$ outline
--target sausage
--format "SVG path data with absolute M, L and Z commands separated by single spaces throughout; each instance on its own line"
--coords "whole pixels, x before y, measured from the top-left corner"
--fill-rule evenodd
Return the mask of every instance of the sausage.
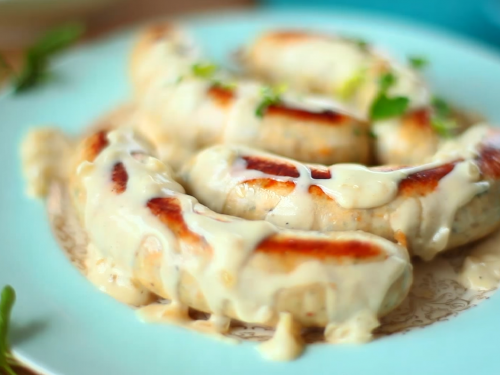
M 397 79 L 396 85 L 388 91 L 392 95 L 403 95 L 409 97 L 412 108 L 418 108 L 429 104 L 429 93 L 427 87 L 416 71 L 397 63 L 364 42 L 350 38 L 300 30 L 274 30 L 262 34 L 242 49 L 238 56 L 241 63 L 250 73 L 270 82 L 283 82 L 303 92 L 314 92 L 335 97 L 351 105 L 366 115 L 371 104 L 378 92 L 378 79 L 386 72 L 391 71 Z
M 194 197 L 186 195 L 182 186 L 172 179 L 170 168 L 150 155 L 149 147 L 128 129 L 121 128 L 110 132 L 101 131 L 83 140 L 77 153 L 70 184 L 73 200 L 89 239 L 91 255 L 88 262 L 91 278 L 102 289 L 129 303 L 140 304 L 154 296 L 171 299 L 172 305 L 182 311 L 190 307 L 213 314 L 217 318 L 233 318 L 248 322 L 274 326 L 284 314 L 300 325 L 325 327 L 329 341 L 362 341 L 369 338 L 380 317 L 396 307 L 406 296 L 412 280 L 412 267 L 405 248 L 379 237 L 359 231 L 322 233 L 279 228 L 266 221 L 251 221 L 216 213 L 198 203 Z
M 444 145 L 430 162 L 414 167 L 386 166 L 371 168 L 353 164 L 334 165 L 330 167 L 303 164 L 296 161 L 241 146 L 217 146 L 199 153 L 181 173 L 188 191 L 196 196 L 202 203 L 219 212 L 238 216 L 251 220 L 267 220 L 282 227 L 324 231 L 362 230 L 406 245 L 412 254 L 428 260 L 443 251 L 472 242 L 492 232 L 500 223 L 499 189 L 500 165 L 500 131 L 486 126 L 478 126 L 468 130 L 460 137 Z
M 203 78 L 193 72 L 193 66 L 203 60 L 189 40 L 185 42 L 177 28 L 165 25 L 148 28 L 141 36 L 132 54 L 131 73 L 138 109 L 132 121 L 134 127 L 158 147 L 161 158 L 176 168 L 195 151 L 211 145 L 233 143 L 245 144 L 307 162 L 320 163 L 329 163 L 353 161 L 367 164 L 370 156 L 368 123 L 336 102 L 321 96 L 305 96 L 292 92 L 287 92 L 263 106 L 265 97 L 262 92 L 265 87 L 261 83 L 229 76 L 222 71 L 209 78 Z

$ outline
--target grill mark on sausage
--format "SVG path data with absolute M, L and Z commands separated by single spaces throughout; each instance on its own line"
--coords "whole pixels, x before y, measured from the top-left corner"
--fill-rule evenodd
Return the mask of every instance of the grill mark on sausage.
M 218 103 L 221 106 L 226 107 L 232 102 L 235 97 L 235 95 L 234 91 L 228 88 L 224 88 L 216 85 L 212 85 L 208 90 L 208 96 Z
M 310 167 L 311 177 L 314 179 L 331 179 L 332 175 L 331 176 L 331 172 L 328 168 L 314 167 Z
M 331 38 L 325 35 L 317 34 L 300 30 L 280 30 L 268 34 L 263 38 L 270 41 L 283 43 L 290 42 L 294 42 L 315 39 L 323 39 L 327 40 Z
M 244 156 L 241 158 L 247 162 L 247 169 L 253 170 L 257 170 L 269 175 L 290 177 L 295 178 L 301 177 L 297 168 L 292 164 L 282 161 L 274 160 L 257 156 Z M 313 167 L 309 167 L 312 179 L 331 179 L 331 172 L 327 167 L 315 166 Z
M 296 238 L 284 238 L 279 235 L 273 235 L 262 241 L 256 248 L 257 252 L 280 254 L 286 255 L 289 254 L 298 254 L 319 259 L 333 258 L 340 259 L 373 260 L 384 254 L 380 247 L 371 243 L 357 240 L 339 240 Z
M 324 125 L 335 126 L 341 125 L 348 121 L 349 117 L 340 113 L 328 110 L 321 112 L 313 112 L 302 109 L 289 107 L 283 104 L 277 104 L 273 105 L 270 105 L 266 110 L 264 117 L 283 117 L 304 123 L 310 123 L 312 122 Z
M 399 193 L 406 196 L 413 195 L 418 195 L 423 196 L 434 191 L 437 187 L 441 179 L 451 172 L 454 168 L 456 163 L 454 162 L 412 174 L 401 181 L 399 185 Z
M 266 174 L 277 176 L 282 176 L 296 178 L 300 176 L 298 169 L 292 164 L 280 161 L 274 161 L 270 159 L 256 156 L 243 156 L 242 159 L 246 161 L 247 165 L 246 168 L 252 170 L 257 170 L 262 172 Z
M 163 197 L 161 198 L 154 198 L 148 201 L 147 206 L 153 215 L 157 216 L 160 220 L 163 223 L 173 232 L 175 236 L 184 241 L 194 242 L 198 244 L 206 245 L 204 238 L 195 233 L 190 230 L 184 220 L 180 203 L 178 199 L 174 197 Z
M 500 131 L 494 131 L 492 130 L 488 136 L 479 146 L 479 156 L 477 162 L 482 174 L 487 177 L 491 178 L 496 179 L 500 178 Z
M 280 193 L 287 194 L 291 193 L 294 189 L 296 185 L 294 181 L 278 181 L 274 179 L 270 178 L 259 178 L 257 179 L 252 179 L 244 181 L 243 184 L 246 184 L 252 187 L 258 187 L 263 189 L 267 189 L 277 191 L 275 190 L 280 190 Z
M 128 179 L 128 174 L 122 162 L 118 162 L 113 167 L 111 179 L 113 183 L 112 191 L 116 193 L 117 194 L 121 194 L 126 191 Z

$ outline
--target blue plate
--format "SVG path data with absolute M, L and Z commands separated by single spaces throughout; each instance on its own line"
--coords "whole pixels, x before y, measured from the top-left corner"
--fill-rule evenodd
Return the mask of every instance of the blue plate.
M 393 335 L 362 346 L 311 345 L 302 358 L 288 363 L 265 362 L 250 342 L 232 346 L 174 326 L 141 324 L 132 310 L 96 290 L 69 262 L 52 237 L 43 203 L 30 201 L 24 195 L 18 153 L 19 141 L 30 126 L 54 124 L 75 135 L 94 118 L 129 96 L 126 74 L 127 57 L 133 40 L 132 33 L 124 33 L 71 52 L 61 57 L 55 65 L 59 80 L 28 94 L 15 97 L 7 93 L 0 95 L 0 157 L 3 175 L 0 187 L 1 217 L 0 285 L 8 283 L 15 287 L 19 297 L 14 312 L 12 339 L 16 353 L 42 373 L 74 375 L 201 374 L 283 374 L 290 375 L 307 374 L 406 374 L 500 374 L 498 339 L 500 331 L 500 295 L 496 294 L 489 300 L 453 319 L 402 335 Z M 284 26 L 309 27 L 357 35 L 387 47 L 402 57 L 408 54 L 420 54 L 428 57 L 432 64 L 426 74 L 437 92 L 455 102 L 482 112 L 494 122 L 500 120 L 500 58 L 484 47 L 437 32 L 384 19 L 335 12 L 318 14 L 302 12 L 261 12 L 229 13 L 186 19 L 187 23 L 212 56 L 222 61 L 231 51 L 262 30 Z

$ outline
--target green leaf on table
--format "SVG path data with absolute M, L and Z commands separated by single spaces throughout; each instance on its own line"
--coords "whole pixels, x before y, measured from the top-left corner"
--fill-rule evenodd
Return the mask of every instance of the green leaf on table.
M 16 296 L 14 289 L 10 286 L 5 286 L 0 296 L 0 370 L 2 370 L 9 375 L 15 375 L 15 373 L 10 365 L 14 362 L 12 355 L 10 353 L 10 346 L 8 340 L 8 334 L 12 309 L 15 302 Z
M 24 61 L 21 71 L 17 75 L 14 80 L 15 92 L 20 93 L 30 89 L 45 81 L 48 75 L 49 60 L 55 55 L 68 47 L 79 39 L 84 34 L 84 27 L 80 24 L 74 23 L 61 26 L 51 30 L 45 34 L 33 45 L 25 52 Z

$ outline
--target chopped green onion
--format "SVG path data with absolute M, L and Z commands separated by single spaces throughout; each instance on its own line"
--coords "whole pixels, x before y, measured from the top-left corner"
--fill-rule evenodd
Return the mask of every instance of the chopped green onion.
M 391 72 L 388 72 L 379 77 L 379 87 L 381 92 L 385 93 L 392 87 L 396 84 L 397 80 L 396 76 Z
M 453 120 L 448 118 L 443 118 L 441 117 L 435 116 L 431 118 L 431 125 L 438 135 L 444 138 L 449 138 L 453 136 L 454 135 L 454 131 L 457 127 L 457 123 Z
M 192 71 L 194 75 L 200 78 L 203 78 L 208 79 L 212 78 L 218 69 L 218 68 L 215 64 L 202 62 L 203 63 L 197 63 L 192 66 Z

